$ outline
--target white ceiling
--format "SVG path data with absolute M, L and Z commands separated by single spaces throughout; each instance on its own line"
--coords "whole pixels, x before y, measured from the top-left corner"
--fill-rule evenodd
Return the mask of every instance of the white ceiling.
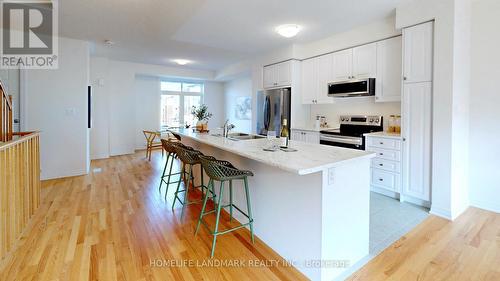
M 390 16 L 397 5 L 408 0 L 254 0 L 247 1 L 238 0 L 66 0 L 59 1 L 60 13 L 59 24 L 61 36 L 87 40 L 95 43 L 95 54 L 113 59 L 163 65 L 176 65 L 170 61 L 177 58 L 192 60 L 191 68 L 215 70 L 248 57 L 293 43 L 301 43 L 315 40 Z M 296 38 L 289 39 L 283 38 L 274 32 L 275 26 L 287 23 L 296 23 L 302 25 L 303 29 Z M 109 39 L 117 43 L 111 47 L 103 46 L 104 39 Z

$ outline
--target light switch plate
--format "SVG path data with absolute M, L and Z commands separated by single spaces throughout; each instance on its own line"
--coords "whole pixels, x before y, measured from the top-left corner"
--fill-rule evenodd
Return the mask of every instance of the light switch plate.
M 329 170 L 328 168 L 328 185 L 332 185 L 334 184 L 335 174 L 335 170 L 334 168 L 330 168 Z

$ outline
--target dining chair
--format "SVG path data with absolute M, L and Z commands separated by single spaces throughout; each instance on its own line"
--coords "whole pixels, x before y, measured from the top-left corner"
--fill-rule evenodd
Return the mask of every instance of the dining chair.
M 147 144 L 146 153 L 146 159 L 147 157 L 150 162 L 151 158 L 152 150 L 157 149 L 161 149 L 162 151 L 162 158 L 164 154 L 164 153 L 160 139 L 162 134 L 158 133 L 160 132 L 143 130 L 143 133 L 146 139 Z

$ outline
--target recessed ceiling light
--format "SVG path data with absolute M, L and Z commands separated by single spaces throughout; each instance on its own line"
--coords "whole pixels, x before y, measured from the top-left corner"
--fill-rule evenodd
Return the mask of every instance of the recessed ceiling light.
M 173 62 L 177 63 L 179 65 L 185 65 L 191 62 L 189 60 L 181 59 L 174 59 Z
M 104 45 L 108 46 L 112 46 L 116 43 L 111 40 L 104 40 Z
M 280 34 L 280 35 L 284 37 L 289 38 L 296 36 L 301 30 L 302 29 L 299 25 L 295 24 L 283 24 L 285 25 L 281 25 L 276 28 L 276 32 Z

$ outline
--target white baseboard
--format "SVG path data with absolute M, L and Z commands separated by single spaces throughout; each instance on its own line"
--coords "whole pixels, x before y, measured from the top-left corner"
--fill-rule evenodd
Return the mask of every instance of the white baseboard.
M 40 176 L 41 180 L 46 180 L 64 178 L 78 176 L 86 175 L 88 174 L 86 169 L 82 169 L 84 170 L 65 171 L 63 171 L 59 170 L 57 175 L 44 175 L 42 171 L 42 175 Z
M 91 155 L 91 160 L 106 159 L 110 157 L 110 155 L 108 154 L 97 154 L 95 155 Z
M 500 205 L 497 200 L 497 202 L 486 201 L 480 200 L 470 200 L 470 205 L 474 207 L 497 213 L 500 213 Z
M 438 207 L 432 206 L 431 205 L 430 213 L 437 216 L 450 220 L 452 220 L 451 211 L 452 210 L 443 209 Z

